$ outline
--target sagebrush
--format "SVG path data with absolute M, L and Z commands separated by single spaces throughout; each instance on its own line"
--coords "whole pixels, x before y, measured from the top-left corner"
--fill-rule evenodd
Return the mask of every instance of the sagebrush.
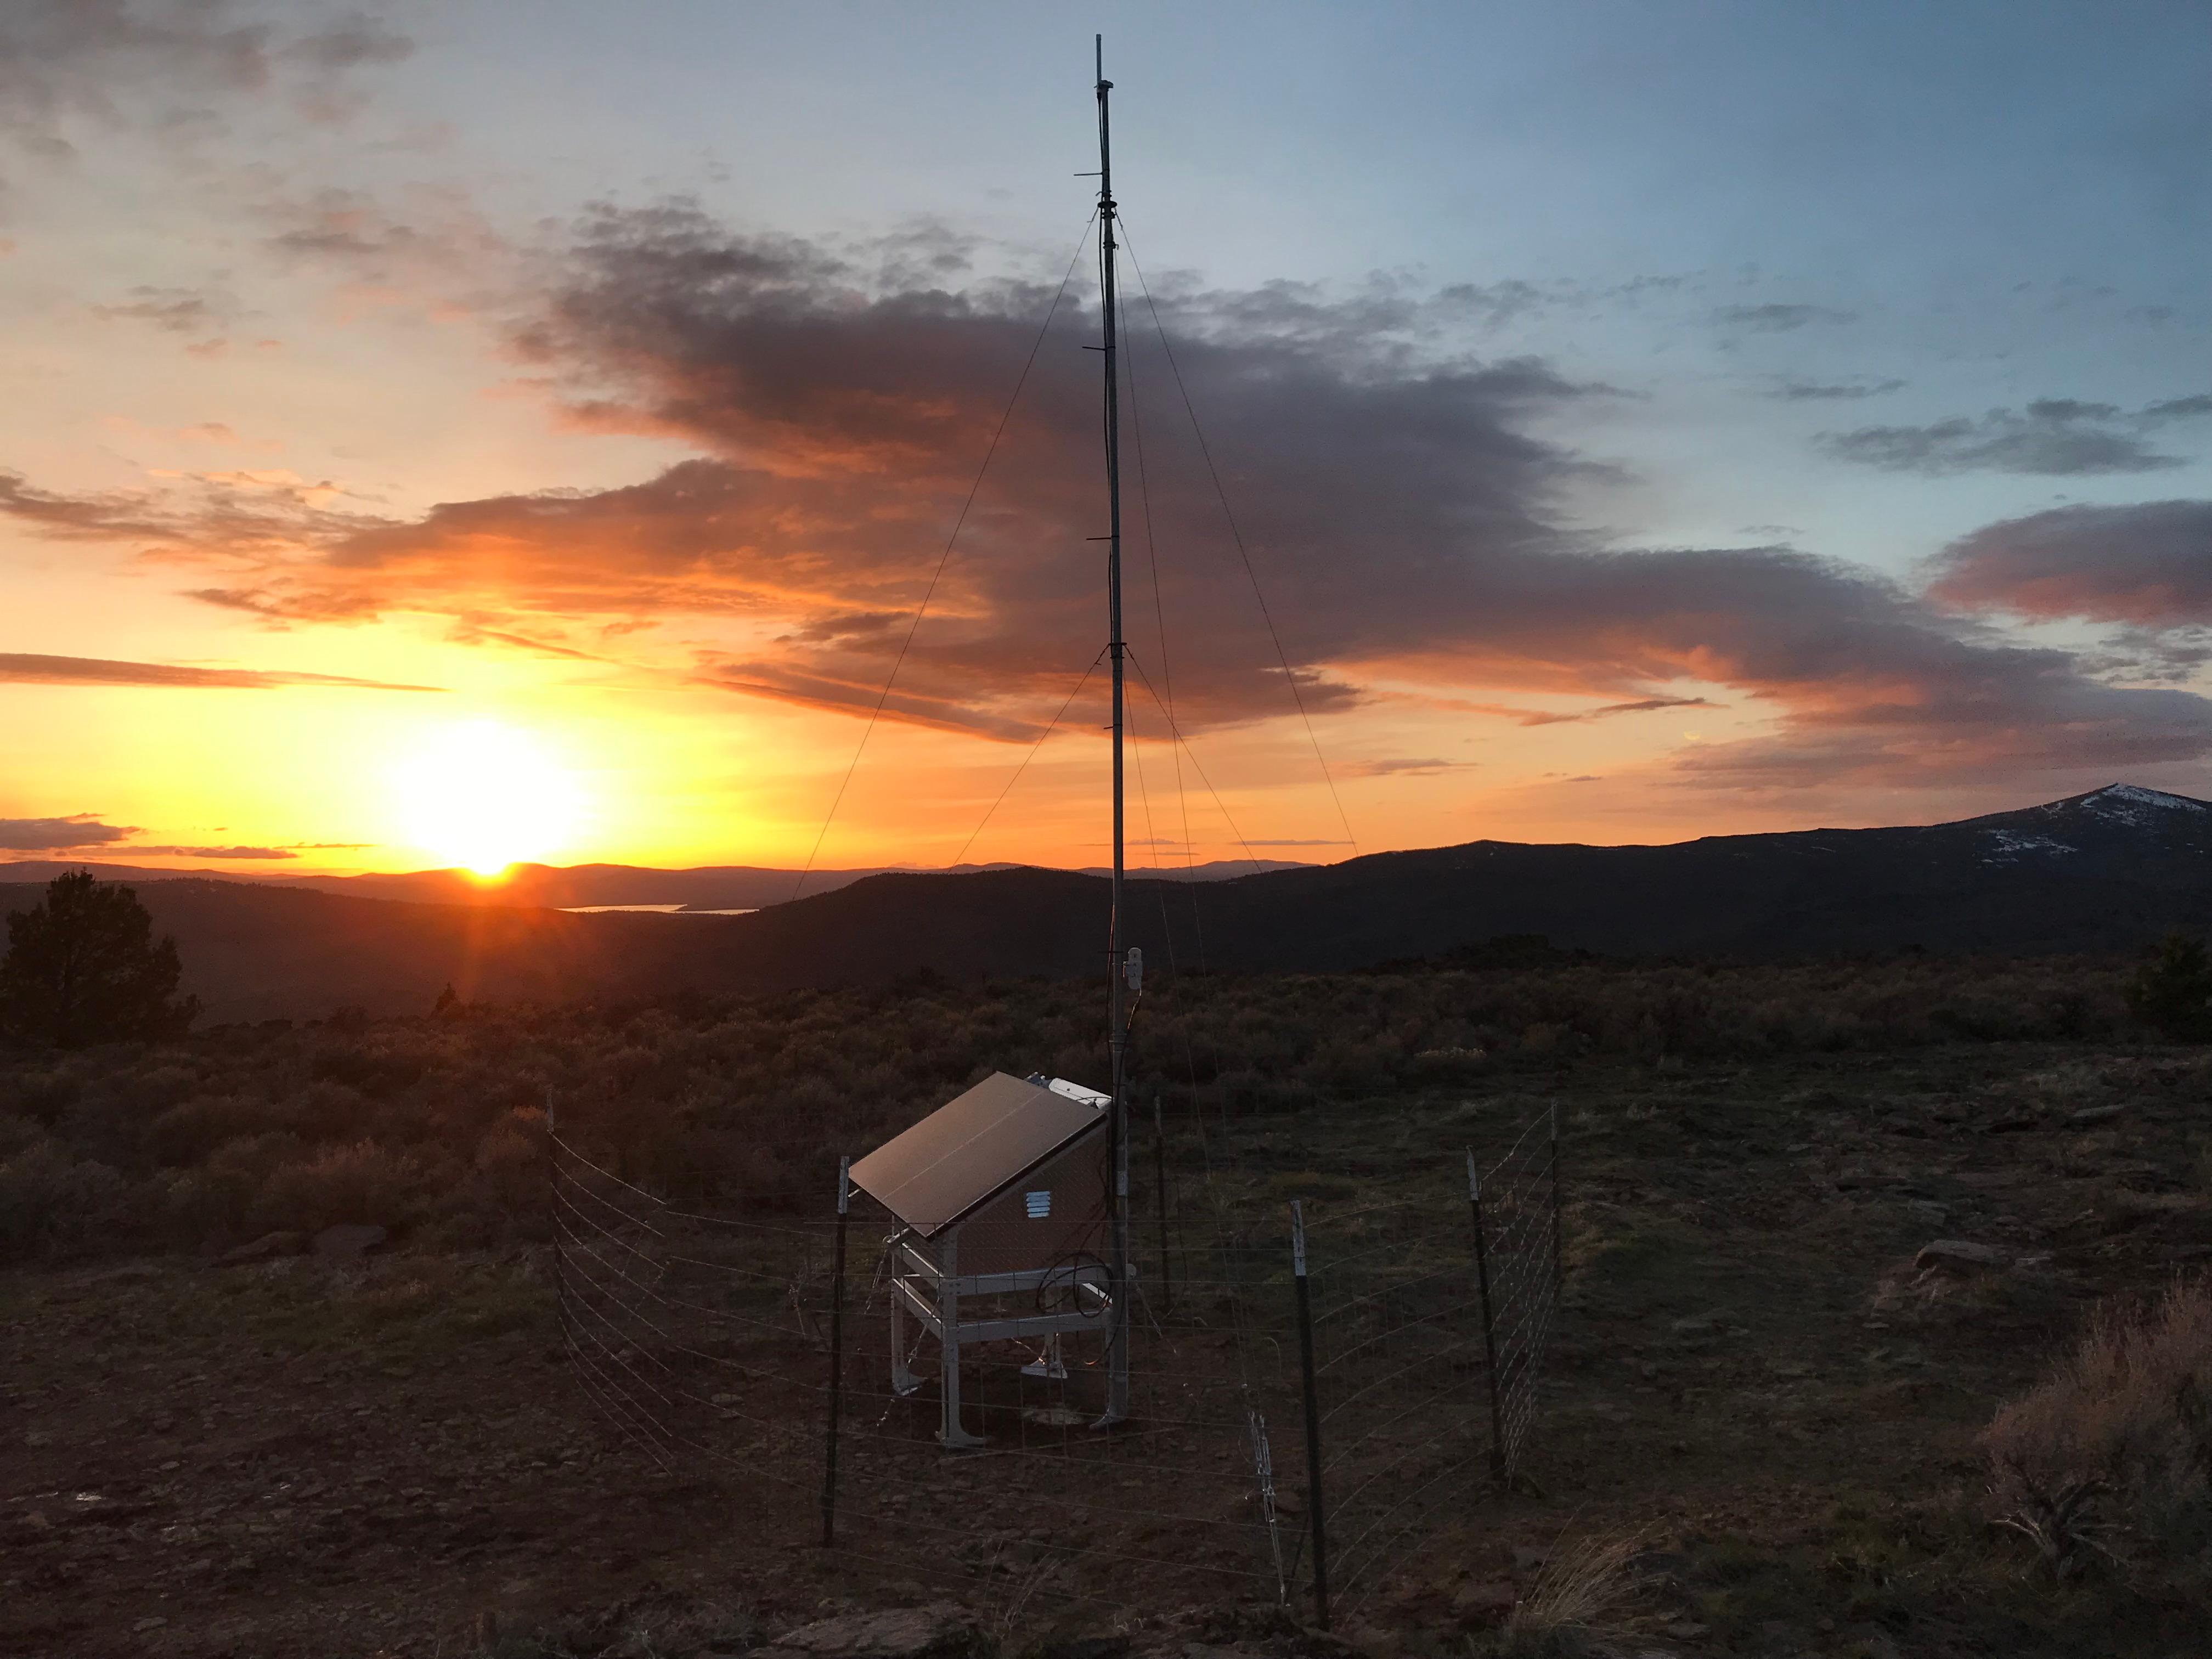
M 819 1206 L 842 1153 L 860 1152 L 994 1068 L 1096 1080 L 1106 1075 L 1103 1000 L 1091 984 L 1041 981 L 957 985 L 922 977 L 895 987 L 562 1009 L 447 1006 L 431 1017 L 372 1020 L 347 1010 L 312 1025 L 226 1026 L 177 1041 L 0 1054 L 0 1260 L 101 1249 L 205 1249 L 347 1221 L 375 1221 L 434 1244 L 473 1247 L 543 1226 L 543 1114 L 550 1106 L 568 1139 L 622 1176 L 684 1206 Z M 1612 963 L 1556 954 L 1533 965 L 1315 975 L 1158 975 L 1135 1024 L 1133 1085 L 1141 1109 L 1158 1096 L 1170 1117 L 1291 1111 L 1319 1103 L 1352 1111 L 1414 1089 L 1480 1087 L 1484 1079 L 1601 1059 L 1742 1058 L 1958 1042 L 2092 1039 L 2125 1030 L 2124 963 L 2104 959 L 1997 961 L 1920 957 L 1794 965 Z
M 2002 1407 L 1985 1437 L 2000 1522 L 2033 1540 L 2048 1568 L 2063 1578 L 2130 1554 L 2202 1568 L 2212 1553 L 2212 1279 L 2177 1282 L 2147 1310 L 2104 1310 L 2072 1353 L 2040 1386 Z

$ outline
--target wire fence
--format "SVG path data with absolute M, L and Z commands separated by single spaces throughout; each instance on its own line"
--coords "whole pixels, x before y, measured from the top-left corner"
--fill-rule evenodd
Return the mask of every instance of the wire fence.
M 1477 1176 L 1473 1153 L 1468 1154 L 1469 1199 L 1480 1255 L 1478 1267 L 1492 1409 L 1492 1472 L 1501 1482 L 1512 1479 L 1535 1419 L 1541 1361 L 1557 1314 L 1563 1273 L 1558 1118 L 1556 1104 L 1526 1125 L 1512 1146 L 1486 1174 Z
M 962 1591 L 1009 1625 L 1047 1604 L 1250 1600 L 1352 1611 L 1474 1511 L 1498 1468 L 1514 1467 L 1534 1424 L 1536 1363 L 1557 1296 L 1533 1292 L 1534 1267 L 1557 1263 L 1555 1218 L 1534 1256 L 1522 1204 L 1558 1166 L 1553 1139 L 1539 1121 L 1481 1184 L 1473 1226 L 1455 1158 L 1376 1202 L 1309 1194 L 1293 1203 L 1249 1170 L 1220 1130 L 1158 1138 L 1133 1192 L 1126 1397 L 1116 1421 L 1115 1338 L 1104 1210 L 1062 1237 L 1059 1257 L 1017 1288 L 961 1299 L 958 1370 L 902 1303 L 897 1223 L 855 1191 L 848 1212 L 810 1219 L 682 1212 L 547 1127 L 548 1173 L 562 1338 L 580 1390 L 643 1460 L 744 1484 L 757 1534 L 818 1538 L 896 1583 Z M 1019 1242 L 973 1224 L 960 1231 L 961 1272 L 987 1271 Z M 940 1440 L 950 1425 L 968 1449 L 954 1454 Z

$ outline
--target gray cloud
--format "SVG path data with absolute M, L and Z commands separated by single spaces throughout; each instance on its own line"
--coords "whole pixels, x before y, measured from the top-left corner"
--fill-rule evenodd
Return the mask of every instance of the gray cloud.
M 2185 624 L 2212 624 L 2212 501 L 2185 499 L 2108 507 L 2071 506 L 1995 523 L 1951 543 L 1936 561 L 1929 592 L 1941 603 L 1961 609 L 2000 610 L 2037 620 L 2077 618 L 2162 629 Z
M 30 818 L 0 818 L 0 850 L 13 852 L 58 851 L 107 846 L 140 833 L 136 828 L 101 823 L 97 814 L 86 813 L 61 817 Z
M 1844 324 L 1856 320 L 1857 313 L 1812 304 L 1770 302 L 1763 304 L 1729 306 L 1714 313 L 1715 320 L 1723 325 L 1755 332 L 1788 332 L 1814 324 Z
M 2197 418 L 2212 416 L 2212 394 L 2198 394 L 2149 404 L 2140 412 L 2140 418 L 2153 422 L 2169 419 Z
M 1801 715 L 1774 735 L 1726 744 L 1695 744 L 1680 752 L 1673 763 L 1677 775 L 1692 783 L 1738 788 L 1747 785 L 1788 788 L 1847 784 L 1959 783 L 2019 779 L 2047 771 L 2109 772 L 2201 759 L 2212 753 L 2212 704 L 2184 690 L 2108 687 L 2083 672 L 2083 663 L 2069 653 L 2053 652 L 2039 675 L 2032 660 L 2016 659 L 1978 684 L 1947 689 L 1941 701 L 1864 705 L 1844 714 Z
M 2038 399 L 2020 411 L 1999 408 L 1978 417 L 1955 416 L 1925 426 L 1875 426 L 1818 435 L 1815 444 L 1834 457 L 1889 471 L 1940 477 L 1978 470 L 2048 476 L 2078 476 L 2149 471 L 2183 465 L 2181 458 L 2160 453 L 2146 435 L 2166 422 L 2212 414 L 2212 398 L 2193 397 L 2161 402 L 2130 413 L 2113 404 L 2069 399 Z
M 1706 708 L 1721 706 L 1703 696 L 1656 696 L 1578 710 L 1549 710 L 1505 703 L 1472 702 L 1457 699 L 1445 700 L 1442 705 L 1453 710 L 1500 717 L 1527 727 L 1593 721 L 1619 715 L 1688 707 Z
M 1355 761 L 1341 763 L 1334 769 L 1343 775 L 1356 777 L 1379 777 L 1398 775 L 1433 775 L 1450 771 L 1474 769 L 1480 764 L 1472 761 L 1437 758 L 1389 758 Z
M 2100 678 L 2130 682 L 2181 684 L 2193 680 L 2212 659 L 2212 627 L 2185 624 L 2167 627 L 2119 629 L 2094 648 L 2082 653 L 2084 670 Z
M 135 846 L 126 849 L 133 854 L 149 856 L 186 857 L 227 860 L 282 860 L 296 859 L 297 853 L 287 848 L 252 846 L 207 847 L 165 845 L 161 846 Z
M 200 333 L 217 326 L 222 319 L 218 302 L 207 295 L 192 289 L 158 288 L 141 285 L 130 290 L 132 298 L 126 301 L 92 307 L 94 313 L 105 319 L 137 320 L 173 333 Z
M 182 540 L 182 526 L 162 517 L 147 495 L 115 493 L 97 496 L 70 496 L 35 489 L 20 474 L 0 471 L 0 514 L 23 522 L 40 532 L 58 538 L 106 541 L 144 539 Z
M 1785 378 L 1773 384 L 1765 395 L 1785 401 L 1802 402 L 1857 400 L 1887 394 L 1903 389 L 1907 383 L 1898 379 L 1823 383 Z
M 288 686 L 308 686 L 418 692 L 440 691 L 441 688 L 305 672 L 207 668 L 65 656 L 0 653 L 0 684 L 79 684 L 224 689 L 267 689 Z
M 1567 712 L 1531 712 L 1519 715 L 1519 723 L 1527 726 L 1565 723 L 1585 722 L 1624 714 L 1683 708 L 1711 708 L 1720 706 L 1704 697 L 1657 696 L 1607 705 L 1587 710 Z
M 414 53 L 413 40 L 365 13 L 353 11 L 319 29 L 286 43 L 277 50 L 277 58 L 332 74 L 367 65 L 391 64 L 404 61 Z
M 34 488 L 19 473 L 0 470 L 0 517 L 13 519 L 39 534 L 61 540 L 137 543 L 203 557 L 210 554 L 248 561 L 293 550 L 319 538 L 328 539 L 376 520 L 333 509 L 325 503 L 341 492 L 328 483 L 314 483 L 282 473 L 210 472 L 187 476 L 169 489 L 70 495 Z
M 412 286 L 435 285 L 447 291 L 492 288 L 510 277 L 515 249 L 460 191 L 422 186 L 406 193 L 404 210 L 396 210 L 368 191 L 326 186 L 300 196 L 277 191 L 256 204 L 256 214 L 267 228 L 266 245 L 279 253 L 336 268 L 354 280 Z M 489 292 L 470 294 L 467 304 L 485 308 L 495 303 Z
M 0 128 L 35 155 L 54 159 L 71 153 L 64 128 L 74 118 L 112 126 L 141 125 L 176 134 L 208 125 L 207 100 L 275 91 L 311 118 L 337 118 L 352 107 L 348 77 L 362 67 L 398 61 L 412 52 L 411 41 L 365 15 L 356 14 L 303 31 L 254 17 L 228 0 L 12 0 L 0 10 Z

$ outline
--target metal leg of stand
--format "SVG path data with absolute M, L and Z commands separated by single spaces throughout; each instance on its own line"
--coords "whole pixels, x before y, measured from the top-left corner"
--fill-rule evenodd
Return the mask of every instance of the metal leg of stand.
M 890 1299 L 890 1383 L 893 1394 L 902 1398 L 912 1395 L 919 1386 L 919 1380 L 909 1369 L 908 1362 L 906 1311 L 902 1293 L 894 1284 Z
M 961 1424 L 958 1251 L 957 1231 L 949 1235 L 940 1254 L 942 1267 L 938 1291 L 938 1304 L 942 1329 L 942 1418 L 939 1441 L 948 1449 L 977 1449 L 988 1443 L 983 1438 L 969 1434 Z

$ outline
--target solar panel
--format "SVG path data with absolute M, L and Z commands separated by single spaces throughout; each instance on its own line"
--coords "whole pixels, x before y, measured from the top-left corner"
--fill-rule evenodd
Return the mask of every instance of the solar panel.
M 1041 1084 L 996 1073 L 851 1166 L 851 1181 L 925 1237 L 934 1236 L 1083 1134 L 1104 1125 L 1109 1097 L 1057 1080 Z

